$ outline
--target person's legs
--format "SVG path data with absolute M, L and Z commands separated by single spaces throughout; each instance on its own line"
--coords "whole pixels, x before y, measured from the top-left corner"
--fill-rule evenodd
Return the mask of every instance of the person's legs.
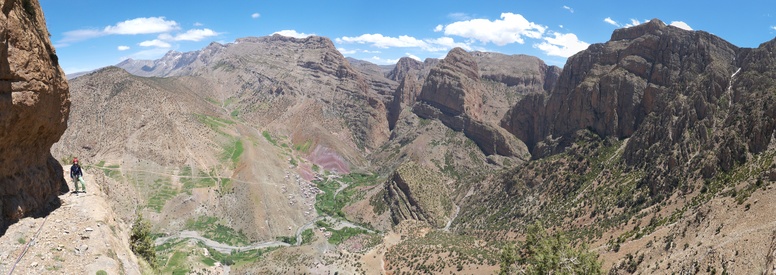
M 85 189 L 85 183 L 82 176 L 80 177 L 78 177 L 78 183 L 80 183 L 80 188 L 81 186 L 80 190 L 85 193 L 86 192 Z M 75 189 L 78 190 L 78 188 Z

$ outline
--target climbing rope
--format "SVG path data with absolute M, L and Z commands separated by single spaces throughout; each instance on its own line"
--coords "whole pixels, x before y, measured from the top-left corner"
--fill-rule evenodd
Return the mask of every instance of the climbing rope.
M 43 221 L 43 222 L 32 239 L 25 246 L 22 252 L 12 266 L 10 270 L 9 275 L 12 275 L 16 267 L 26 253 L 31 244 L 37 241 L 39 235 L 48 218 L 48 216 L 46 216 Z

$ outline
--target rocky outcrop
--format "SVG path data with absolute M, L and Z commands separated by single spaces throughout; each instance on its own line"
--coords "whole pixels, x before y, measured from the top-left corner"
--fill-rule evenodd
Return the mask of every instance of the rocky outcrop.
M 747 161 L 749 155 L 764 151 L 771 143 L 774 127 L 774 98 L 769 92 L 776 84 L 772 80 L 775 63 L 768 53 L 773 47 L 773 42 L 766 43 L 755 49 L 741 49 L 714 35 L 701 31 L 689 31 L 669 26 L 657 19 L 644 24 L 615 31 L 608 43 L 593 45 L 569 59 L 554 90 L 547 98 L 540 95 L 527 97 L 516 105 L 504 119 L 502 125 L 526 143 L 537 158 L 558 152 L 572 141 L 575 132 L 586 129 L 602 137 L 630 138 L 622 155 L 626 164 L 647 169 L 645 179 L 654 194 L 668 192 L 688 175 L 699 174 L 709 178 L 720 170 L 729 171 L 736 165 Z
M 394 225 L 398 224 L 404 220 L 412 220 L 425 221 L 436 227 L 443 227 L 452 214 L 453 206 L 451 199 L 448 195 L 448 191 L 442 176 L 413 162 L 406 162 L 401 165 L 385 183 L 385 192 L 384 199 L 388 205 L 391 212 L 391 218 Z
M 540 59 L 536 57 L 527 55 L 506 55 L 498 53 L 486 52 L 473 52 L 472 55 L 479 67 L 480 75 L 482 79 L 504 84 L 509 87 L 517 87 L 520 92 L 524 94 L 542 92 L 548 93 L 554 85 L 560 73 L 561 69 L 556 66 L 548 66 Z
M 409 57 L 401 57 L 397 62 L 393 70 L 392 70 L 385 76 L 389 79 L 396 81 L 402 81 L 406 77 L 410 76 L 417 77 L 418 72 L 422 71 L 424 68 L 424 63 Z
M 423 101 L 449 115 L 454 116 L 465 114 L 475 119 L 479 118 L 482 111 L 482 96 L 483 90 L 480 80 L 478 66 L 471 55 L 461 48 L 455 48 L 448 53 L 444 60 L 431 70 L 424 84 L 420 94 L 417 100 Z
M 473 119 L 467 116 L 450 116 L 436 108 L 423 102 L 419 102 L 413 107 L 413 112 L 423 119 L 436 119 L 441 121 L 446 126 L 455 131 L 462 132 L 478 146 L 482 152 L 488 155 L 497 155 L 529 159 L 528 150 L 524 143 L 516 138 L 503 128 Z
M 4 43 L 0 44 L 0 126 L 0 176 L 0 235 L 3 231 L 3 226 L 35 211 L 43 210 L 52 203 L 56 203 L 59 192 L 68 190 L 62 175 L 62 167 L 52 156 L 50 152 L 51 145 L 57 141 L 66 129 L 70 103 L 65 74 L 58 65 L 57 57 L 50 40 L 43 14 L 36 0 L 10 0 L 0 3 L 2 22 L 6 22 L 0 28 L 0 34 Z
M 426 78 L 429 74 L 430 70 L 440 63 L 438 59 L 429 58 L 422 62 L 416 60 L 408 57 L 402 57 L 397 63 L 393 70 L 386 74 L 387 78 L 400 82 L 398 87 L 394 91 L 392 95 L 392 101 L 387 105 L 388 111 L 388 120 L 390 129 L 393 130 L 402 112 L 405 108 L 410 107 L 416 102 L 421 91 Z
M 524 144 L 499 127 L 480 119 L 485 91 L 480 79 L 479 68 L 472 55 L 460 48 L 456 48 L 450 51 L 445 59 L 432 69 L 425 81 L 417 102 L 413 108 L 413 112 L 420 117 L 426 119 L 437 119 L 453 130 L 462 132 L 470 139 L 475 142 L 486 155 L 499 155 L 511 157 L 523 157 L 527 151 Z

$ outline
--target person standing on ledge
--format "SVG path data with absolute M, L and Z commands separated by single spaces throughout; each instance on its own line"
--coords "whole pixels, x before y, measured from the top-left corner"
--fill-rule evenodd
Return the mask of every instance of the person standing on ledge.
M 75 193 L 78 193 L 81 188 L 81 193 L 85 193 L 85 183 L 84 183 L 82 171 L 77 158 L 73 158 L 73 164 L 71 167 L 70 172 L 70 176 L 73 181 L 75 189 Z M 79 182 L 81 187 L 80 189 L 79 187 Z

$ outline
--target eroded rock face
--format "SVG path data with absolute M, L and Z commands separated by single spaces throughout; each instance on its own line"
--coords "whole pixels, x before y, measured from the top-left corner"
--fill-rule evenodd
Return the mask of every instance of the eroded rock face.
M 455 131 L 460 131 L 477 144 L 480 149 L 487 155 L 498 155 L 512 157 L 525 157 L 527 150 L 524 144 L 506 131 L 495 124 L 482 120 L 483 95 L 487 93 L 481 82 L 479 68 L 472 55 L 460 48 L 456 48 L 450 51 L 445 59 L 432 69 L 425 81 L 417 102 L 413 108 L 413 112 L 420 117 L 426 119 L 437 119 Z
M 738 164 L 748 161 L 752 155 L 763 151 L 771 145 L 776 116 L 774 97 L 770 91 L 776 86 L 773 80 L 776 61 L 770 55 L 774 42 L 765 43 L 755 50 L 739 48 L 718 37 L 702 31 L 687 31 L 653 20 L 645 24 L 615 31 L 608 43 L 591 45 L 588 49 L 570 58 L 561 75 L 556 87 L 548 97 L 537 96 L 525 98 L 513 108 L 511 116 L 502 120 L 502 125 L 526 143 L 536 158 L 556 153 L 570 143 L 577 131 L 588 130 L 602 137 L 630 138 L 623 151 L 623 160 L 627 165 L 646 169 L 644 180 L 653 194 L 667 194 L 690 174 L 710 178 L 720 171 L 729 171 Z
M 58 192 L 68 188 L 62 176 L 62 167 L 52 156 L 50 152 L 51 145 L 57 141 L 66 129 L 70 103 L 65 73 L 59 68 L 56 54 L 51 44 L 42 11 L 37 0 L 24 1 L 10 0 L 0 3 L 1 16 L 0 36 L 4 40 L 0 45 L 0 126 L 0 181 L 0 229 L 4 225 L 36 211 L 41 210 L 57 199 Z
M 393 70 L 386 74 L 386 77 L 399 82 L 399 86 L 393 91 L 391 103 L 387 104 L 388 112 L 388 120 L 390 129 L 394 129 L 398 119 L 400 118 L 401 113 L 405 108 L 410 107 L 418 100 L 418 96 L 422 90 L 425 80 L 429 74 L 430 70 L 439 63 L 438 59 L 429 58 L 422 62 L 416 60 L 408 57 L 403 57 L 397 63 Z
M 427 103 L 452 116 L 465 114 L 476 119 L 480 117 L 482 105 L 482 86 L 480 82 L 479 70 L 477 64 L 471 55 L 461 48 L 455 48 L 449 52 L 447 56 L 435 67 L 430 72 L 424 84 L 418 99 Z

